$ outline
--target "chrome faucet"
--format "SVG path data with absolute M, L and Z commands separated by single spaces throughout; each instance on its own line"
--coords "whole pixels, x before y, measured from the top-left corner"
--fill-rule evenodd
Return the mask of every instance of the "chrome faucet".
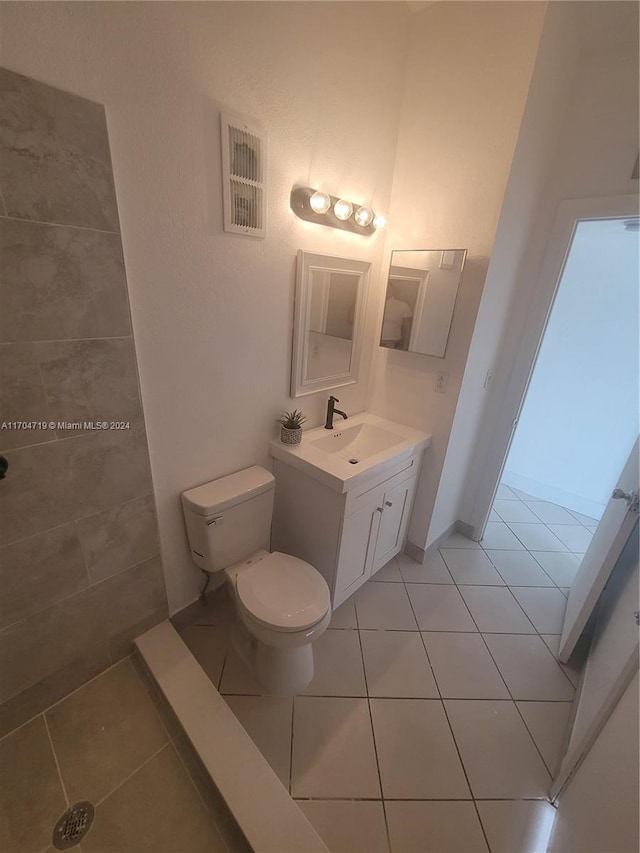
M 333 428 L 333 418 L 334 414 L 341 415 L 345 420 L 348 417 L 346 413 L 333 407 L 335 402 L 339 402 L 338 398 L 330 395 L 327 405 L 327 412 L 326 416 L 325 429 L 332 430 Z

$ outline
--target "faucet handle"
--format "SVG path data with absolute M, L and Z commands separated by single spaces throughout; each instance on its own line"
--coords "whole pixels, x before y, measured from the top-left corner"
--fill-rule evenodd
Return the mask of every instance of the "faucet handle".
M 339 399 L 332 395 L 330 395 L 329 399 L 331 402 L 331 400 L 335 402 L 339 402 Z

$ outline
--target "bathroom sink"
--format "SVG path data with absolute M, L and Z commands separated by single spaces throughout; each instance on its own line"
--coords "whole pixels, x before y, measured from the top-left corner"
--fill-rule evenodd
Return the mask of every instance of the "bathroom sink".
M 276 440 L 270 442 L 270 454 L 277 459 L 288 464 L 336 490 L 343 493 L 374 479 L 383 471 L 410 457 L 417 451 L 425 448 L 430 444 L 431 436 L 427 433 L 363 411 L 338 424 L 330 431 L 321 427 L 304 431 L 301 445 L 290 446 Z
M 352 464 L 357 464 L 362 461 L 400 443 L 405 439 L 402 435 L 366 423 L 362 423 L 353 426 L 334 430 L 331 434 L 313 440 L 313 447 L 327 453 L 337 454 Z

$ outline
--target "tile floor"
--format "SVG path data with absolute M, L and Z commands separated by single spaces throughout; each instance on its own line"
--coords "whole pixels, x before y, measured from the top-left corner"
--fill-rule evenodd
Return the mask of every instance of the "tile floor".
M 315 678 L 303 695 L 289 698 L 266 696 L 228 643 L 234 609 L 223 593 L 182 632 L 182 636 L 285 785 L 334 853 L 481 853 L 538 853 L 554 813 L 546 798 L 559 753 L 579 672 L 575 667 L 561 665 L 555 660 L 568 589 L 597 522 L 501 486 L 482 545 L 455 534 L 421 566 L 402 554 L 392 560 L 334 614 L 330 627 L 315 645 Z
M 96 809 L 93 826 L 80 844 L 70 849 L 84 853 L 209 853 L 227 850 L 191 780 L 130 658 L 123 660 L 24 725 L 0 739 L 0 850 L 12 853 L 54 853 L 52 835 L 55 824 L 68 807 L 81 800 L 90 800 Z

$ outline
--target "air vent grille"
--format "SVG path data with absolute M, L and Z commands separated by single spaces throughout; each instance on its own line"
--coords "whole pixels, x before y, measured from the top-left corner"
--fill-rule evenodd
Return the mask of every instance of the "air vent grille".
M 253 236 L 262 237 L 266 236 L 266 188 L 265 184 L 266 164 L 266 137 L 263 131 L 249 120 L 234 118 L 222 115 L 221 126 L 223 180 L 224 226 L 225 231 Z

